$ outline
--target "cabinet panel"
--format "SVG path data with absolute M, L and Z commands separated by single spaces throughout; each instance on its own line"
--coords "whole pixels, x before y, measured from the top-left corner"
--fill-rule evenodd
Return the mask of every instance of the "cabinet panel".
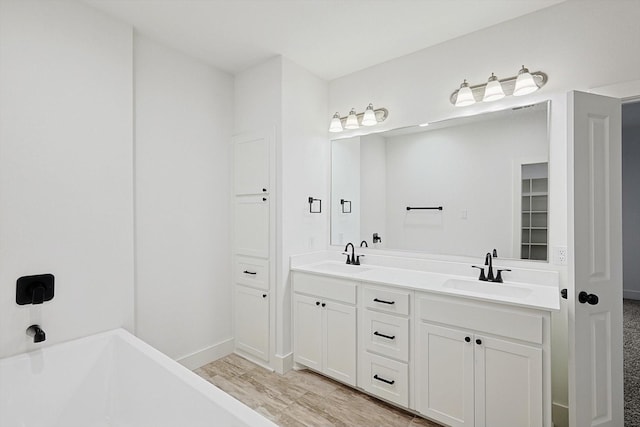
M 324 362 L 325 360 L 324 372 L 329 375 L 347 384 L 354 386 L 356 385 L 356 350 L 357 346 L 356 327 L 356 307 L 330 301 L 322 302 L 325 329 L 323 334 L 324 338 Z
M 267 137 L 257 135 L 237 136 L 234 146 L 234 190 L 236 195 L 261 194 L 269 192 L 269 170 L 270 156 L 269 140 Z
M 542 350 L 531 346 L 523 345 L 503 340 L 476 335 L 476 339 L 480 340 L 481 344 L 475 344 L 476 370 L 476 427 L 539 427 L 543 425 L 542 418 L 543 413 L 542 406 Z
M 243 286 L 237 285 L 235 295 L 235 342 L 236 348 L 266 361 L 269 361 L 269 302 L 268 293 L 264 291 Z
M 367 391 L 384 399 L 402 406 L 408 407 L 409 391 L 408 364 L 365 352 L 362 359 L 364 375 L 362 387 Z
M 541 344 L 543 339 L 543 320 L 540 314 L 530 314 L 522 310 L 503 308 L 496 305 L 490 306 L 485 306 L 470 302 L 458 301 L 451 298 L 428 295 L 420 295 L 417 300 L 418 319 L 441 323 L 463 328 Z
M 363 293 L 363 301 L 365 307 L 374 309 L 390 313 L 405 315 L 409 315 L 409 303 L 410 293 L 407 291 L 385 288 L 366 286 L 365 285 Z
M 402 317 L 390 315 L 369 310 L 364 310 L 363 317 L 363 324 L 360 331 L 364 336 L 364 344 L 365 350 L 374 352 L 406 362 L 408 361 L 409 349 L 409 319 Z
M 416 395 L 417 410 L 423 414 L 434 419 L 455 427 L 474 425 L 474 348 L 473 335 L 464 331 L 437 326 L 422 322 L 419 326 L 419 335 L 418 352 L 416 364 L 417 374 Z
M 269 264 L 267 260 L 261 259 L 237 256 L 235 266 L 235 282 L 241 284 L 265 290 L 269 290 Z
M 339 279 L 326 276 L 293 272 L 293 288 L 295 292 L 303 293 L 317 296 L 323 298 L 327 298 L 346 303 L 355 304 L 356 300 L 357 287 L 354 282 L 347 280 Z
M 266 258 L 269 256 L 269 196 L 240 196 L 235 198 L 234 225 L 234 237 L 235 253 Z
M 319 298 L 294 294 L 293 301 L 293 324 L 294 340 L 293 345 L 295 361 L 316 370 L 321 371 L 322 367 L 322 311 Z

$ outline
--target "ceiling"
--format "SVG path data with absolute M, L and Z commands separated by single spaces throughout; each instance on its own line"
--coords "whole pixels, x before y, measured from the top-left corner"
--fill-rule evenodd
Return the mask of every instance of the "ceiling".
M 82 0 L 132 25 L 140 32 L 223 70 L 234 74 L 277 55 L 282 55 L 324 79 L 329 80 L 372 66 L 558 3 L 565 0 L 113 0 Z

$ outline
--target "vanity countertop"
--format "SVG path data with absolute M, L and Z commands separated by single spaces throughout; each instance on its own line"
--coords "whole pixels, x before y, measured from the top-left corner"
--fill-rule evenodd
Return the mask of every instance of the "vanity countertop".
M 522 307 L 552 311 L 558 311 L 560 307 L 560 294 L 557 286 L 541 285 L 508 282 L 500 283 L 480 281 L 471 277 L 373 265 L 362 265 L 356 266 L 334 261 L 324 261 L 295 266 L 290 270 L 353 280 L 360 282 L 400 287 L 420 291 L 430 292 Z

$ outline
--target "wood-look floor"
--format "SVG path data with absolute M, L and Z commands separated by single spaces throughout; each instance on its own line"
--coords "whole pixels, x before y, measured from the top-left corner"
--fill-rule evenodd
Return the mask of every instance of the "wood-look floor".
M 271 372 L 237 355 L 233 354 L 196 369 L 196 373 L 280 426 L 361 426 L 372 427 L 376 426 L 395 427 L 440 427 L 439 425 L 392 406 L 358 391 L 310 371 L 291 371 L 284 375 Z

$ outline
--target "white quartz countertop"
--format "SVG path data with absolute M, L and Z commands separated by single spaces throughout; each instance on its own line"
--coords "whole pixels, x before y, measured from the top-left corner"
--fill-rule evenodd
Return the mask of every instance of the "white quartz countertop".
M 557 286 L 542 285 L 506 282 L 500 283 L 480 281 L 476 278 L 400 268 L 386 267 L 367 264 L 356 266 L 334 261 L 324 261 L 291 267 L 292 271 L 317 274 L 363 282 L 397 287 L 486 301 L 510 305 L 550 311 L 556 311 L 560 309 L 560 292 Z

